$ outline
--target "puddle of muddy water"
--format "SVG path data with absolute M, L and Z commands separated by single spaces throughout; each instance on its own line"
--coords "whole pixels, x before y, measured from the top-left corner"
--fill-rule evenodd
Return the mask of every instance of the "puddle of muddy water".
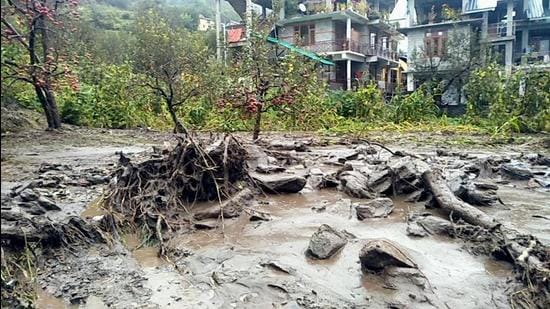
M 158 256 L 159 248 L 155 246 L 147 246 L 143 245 L 137 233 L 132 234 L 126 234 L 122 236 L 123 241 L 126 246 L 131 253 L 135 260 L 144 268 L 148 268 L 157 267 L 165 265 L 168 265 L 168 262 Z
M 198 255 L 210 253 L 224 245 L 234 246 L 239 255 L 270 257 L 297 270 L 303 276 L 332 290 L 346 298 L 353 292 L 354 301 L 374 296 L 385 300 L 395 292 L 384 288 L 377 276 L 364 275 L 361 271 L 358 255 L 366 239 L 385 238 L 396 242 L 406 249 L 437 291 L 437 295 L 453 308 L 475 308 L 495 305 L 486 297 L 492 293 L 502 298 L 504 291 L 495 287 L 503 282 L 510 273 L 511 267 L 484 257 L 474 257 L 461 248 L 462 241 L 444 237 L 411 238 L 406 235 L 406 215 L 412 210 L 426 211 L 423 205 L 405 203 L 402 198 L 395 199 L 395 210 L 388 218 L 372 219 L 361 221 L 349 216 L 347 204 L 343 203 L 343 209 L 335 211 L 330 206 L 350 198 L 342 193 L 334 190 L 323 190 L 314 192 L 300 194 L 272 195 L 265 198 L 257 209 L 271 213 L 275 218 L 271 221 L 258 223 L 250 222 L 246 216 L 225 221 L 225 235 L 218 230 L 204 231 L 181 236 L 178 241 L 195 250 Z M 337 229 L 344 230 L 358 237 L 346 245 L 340 253 L 328 260 L 319 261 L 307 258 L 305 254 L 311 236 L 321 224 L 327 224 Z M 327 205 L 327 210 L 323 212 L 316 212 L 311 209 L 320 205 Z M 236 265 L 245 269 L 251 265 Z M 455 292 L 460 286 L 460 293 Z
M 96 216 L 99 216 L 107 214 L 103 208 L 105 201 L 103 196 L 99 196 L 91 202 L 85 210 L 80 214 L 81 218 L 86 219 L 92 218 Z

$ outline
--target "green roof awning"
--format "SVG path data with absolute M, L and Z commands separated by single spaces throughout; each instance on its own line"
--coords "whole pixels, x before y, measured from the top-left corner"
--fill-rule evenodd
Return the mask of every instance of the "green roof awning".
M 335 63 L 329 60 L 324 58 L 313 52 L 308 51 L 295 46 L 287 42 L 279 40 L 279 39 L 273 37 L 267 36 L 267 40 L 272 43 L 277 44 L 286 48 L 287 48 L 292 51 L 316 61 L 326 65 L 334 66 L 336 64 Z

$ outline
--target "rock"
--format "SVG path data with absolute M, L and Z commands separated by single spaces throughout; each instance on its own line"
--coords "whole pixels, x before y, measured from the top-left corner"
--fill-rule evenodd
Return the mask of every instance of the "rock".
M 422 237 L 431 234 L 448 235 L 453 233 L 453 227 L 451 222 L 447 220 L 442 218 L 436 217 L 428 213 L 422 214 L 414 214 L 409 217 L 407 229 L 407 233 L 412 236 L 418 236 Z
M 197 229 L 214 229 L 218 227 L 219 223 L 220 222 L 216 219 L 208 219 L 204 220 L 198 221 L 194 223 L 194 227 Z
M 486 183 L 475 182 L 474 185 L 477 189 L 484 190 L 498 190 L 498 185 Z
M 407 252 L 396 244 L 386 239 L 374 239 L 367 242 L 360 252 L 359 257 L 361 264 L 363 270 L 371 270 L 378 271 L 390 266 L 413 268 L 418 268 L 412 260 L 405 252 Z
M 258 212 L 254 211 L 252 215 L 250 216 L 249 220 L 252 221 L 269 221 L 273 219 L 269 213 Z
M 369 180 L 367 176 L 360 172 L 355 170 L 353 171 L 346 171 L 340 174 L 339 178 L 340 180 L 340 184 L 339 189 L 349 195 L 354 197 L 363 198 L 375 198 L 375 192 L 372 192 L 367 185 Z
M 25 202 L 35 201 L 38 200 L 39 196 L 37 193 L 30 189 L 25 189 L 19 193 L 20 198 Z
M 27 213 L 31 214 L 32 215 L 41 215 L 45 213 L 46 211 L 45 209 L 36 204 L 32 204 L 27 210 L 26 208 Z
M 244 206 L 251 204 L 251 200 L 253 199 L 253 194 L 251 190 L 247 188 L 242 190 L 223 202 L 222 201 L 222 206 L 218 205 L 214 205 L 205 209 L 199 210 L 195 213 L 193 217 L 197 220 L 202 220 L 211 218 L 216 219 L 220 216 L 222 208 L 224 217 L 225 218 L 230 218 L 239 216 Z
M 41 195 L 38 199 L 38 204 L 47 210 L 53 210 L 58 211 L 62 209 L 52 201 L 42 196 Z
M 501 164 L 500 171 L 507 176 L 512 179 L 521 180 L 528 180 L 533 177 L 532 173 L 526 165 L 521 163 L 509 163 L 505 164 Z
M 253 179 L 260 185 L 262 189 L 270 193 L 296 193 L 302 190 L 307 182 L 305 178 L 300 176 L 294 175 L 262 175 L 256 174 L 252 175 Z
M 351 219 L 352 217 L 354 208 L 350 199 L 343 198 L 326 207 L 326 209 L 329 213 L 336 214 L 348 217 Z
M 286 169 L 283 167 L 275 165 L 258 164 L 257 168 L 256 166 L 256 171 L 260 173 L 267 174 L 275 173 L 280 172 L 284 172 Z
M 496 190 L 486 189 L 480 190 L 476 189 L 477 186 L 469 184 L 461 185 L 455 190 L 452 191 L 458 197 L 464 201 L 472 205 L 481 206 L 489 206 L 493 204 L 498 201 L 498 198 Z
M 299 141 L 283 140 L 285 141 L 278 140 L 274 140 L 276 141 L 271 141 L 268 146 L 268 149 L 286 150 L 289 151 L 294 150 L 298 152 L 302 152 L 307 151 L 307 146 L 303 143 Z
M 307 252 L 310 256 L 319 259 L 328 259 L 345 246 L 347 242 L 347 238 L 342 233 L 337 231 L 328 225 L 324 224 L 319 227 L 319 228 L 312 236 L 310 240 L 309 246 Z
M 393 201 L 389 198 L 377 198 L 373 200 L 363 204 L 361 204 L 356 207 L 357 217 L 359 220 L 363 220 L 367 218 L 375 218 L 386 217 L 394 210 Z
M 91 175 L 86 178 L 86 181 L 91 185 L 95 185 L 108 183 L 110 181 L 110 177 L 109 176 L 97 175 Z

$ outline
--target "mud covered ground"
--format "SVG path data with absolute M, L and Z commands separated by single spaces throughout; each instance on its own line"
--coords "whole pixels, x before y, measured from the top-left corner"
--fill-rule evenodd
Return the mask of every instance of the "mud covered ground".
M 176 250 L 169 260 L 158 257 L 158 248 L 142 242 L 139 231 L 127 230 L 110 244 L 100 242 L 45 250 L 38 261 L 37 308 L 389 308 L 510 308 L 508 297 L 517 287 L 510 264 L 476 252 L 462 240 L 440 235 L 413 237 L 408 229 L 411 213 L 428 213 L 437 217 L 445 216 L 436 209 L 426 209 L 426 202 L 416 201 L 407 194 L 391 196 L 395 208 L 387 216 L 359 220 L 354 208 L 365 201 L 335 188 L 318 188 L 318 179 L 335 172 L 347 164 L 355 167 L 393 160 L 389 152 L 375 145 L 373 151 L 356 151 L 366 143 L 350 138 L 324 137 L 303 133 L 291 134 L 265 134 L 258 146 L 250 144 L 250 135 L 238 135 L 249 152 L 248 164 L 255 174 L 258 165 L 265 166 L 263 149 L 275 140 L 292 141 L 305 145 L 306 151 L 282 150 L 278 152 L 295 159 L 276 165 L 287 170 L 275 174 L 304 176 L 309 181 L 299 193 L 258 195 L 244 206 L 259 212 L 243 212 L 239 217 L 221 220 L 201 220 L 172 239 L 169 244 Z M 5 135 L 2 139 L 2 209 L 9 211 L 32 211 L 55 222 L 62 222 L 75 215 L 91 223 L 105 214 L 98 202 L 111 173 L 115 169 L 120 150 L 133 161 L 145 160 L 158 149 L 174 147 L 175 141 L 172 135 L 142 130 L 104 130 L 70 128 L 62 132 L 37 131 Z M 532 175 L 524 179 L 502 175 L 481 175 L 471 180 L 497 186 L 495 202 L 479 208 L 508 226 L 536 237 L 545 245 L 550 245 L 550 168 L 532 161 L 535 157 L 550 156 L 548 136 L 522 136 L 511 145 L 491 145 L 486 137 L 449 135 L 444 133 L 390 134 L 380 132 L 368 138 L 382 142 L 391 151 L 413 156 L 450 173 L 464 170 L 490 157 L 527 167 Z M 359 253 L 365 241 L 379 238 L 388 239 L 400 245 L 416 263 L 421 274 L 402 272 L 384 274 L 364 273 L 359 262 Z M 311 236 L 324 223 L 346 234 L 349 242 L 335 255 L 325 260 L 311 259 L 306 253 Z M 13 204 L 9 195 L 18 186 L 23 187 L 34 181 L 36 192 L 60 208 L 44 212 L 24 203 Z M 193 205 L 195 209 L 210 207 L 211 203 Z

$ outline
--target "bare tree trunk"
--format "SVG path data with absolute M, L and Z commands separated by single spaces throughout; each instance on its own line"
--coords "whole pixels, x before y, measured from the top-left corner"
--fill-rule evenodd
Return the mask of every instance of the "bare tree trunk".
M 173 121 L 175 126 L 174 129 L 174 133 L 182 133 L 186 135 L 189 134 L 187 130 L 183 125 L 177 116 L 173 105 L 170 99 L 166 99 L 166 101 L 169 113 Z
M 256 114 L 254 127 L 253 132 L 253 138 L 251 139 L 255 140 L 258 139 L 260 133 L 261 127 L 261 121 L 262 109 L 261 107 L 257 109 Z
M 427 187 L 441 208 L 446 210 L 452 212 L 462 218 L 465 222 L 483 227 L 487 229 L 492 229 L 501 225 L 491 217 L 482 211 L 464 202 L 456 197 L 449 187 L 440 169 L 435 169 L 430 171 L 426 171 L 423 175 L 423 179 L 427 186 Z

